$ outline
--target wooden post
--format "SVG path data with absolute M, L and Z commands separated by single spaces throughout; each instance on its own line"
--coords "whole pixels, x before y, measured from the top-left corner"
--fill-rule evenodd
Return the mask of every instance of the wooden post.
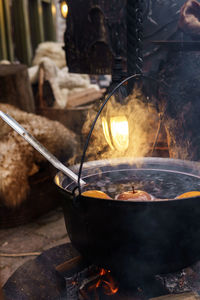
M 15 52 L 18 60 L 22 63 L 24 63 L 28 65 L 31 65 L 32 57 L 32 48 L 31 43 L 29 22 L 27 4 L 26 0 L 19 0 L 15 1 L 12 1 L 12 11 L 13 27 L 14 31 L 15 47 Z
M 11 20 L 10 15 L 10 6 L 9 1 L 5 0 L 3 0 L 4 11 L 5 21 L 5 27 L 7 50 L 7 58 L 12 62 L 14 59 L 13 43 L 12 36 Z
M 8 103 L 13 105 L 25 111 L 30 112 L 35 112 L 35 108 L 33 95 L 30 82 L 28 76 L 27 67 L 24 65 L 12 64 L 10 65 L 0 65 L 0 102 L 4 103 Z
M 5 59 L 9 58 L 7 56 L 6 39 L 5 26 L 4 9 L 3 4 L 3 0 L 0 0 L 0 61 L 1 59 Z
M 30 21 L 31 33 L 32 41 L 33 51 L 35 50 L 38 44 L 44 41 L 44 33 L 43 14 L 43 9 L 41 0 L 33 0 L 29 1 L 29 11 Z
M 45 0 L 42 0 L 43 10 L 43 14 L 44 28 L 45 40 L 50 41 L 56 41 L 56 8 L 55 1 L 53 0 L 49 1 Z

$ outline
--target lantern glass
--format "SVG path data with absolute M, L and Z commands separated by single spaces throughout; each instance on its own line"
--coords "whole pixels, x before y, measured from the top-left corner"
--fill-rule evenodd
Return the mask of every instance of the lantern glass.
M 129 126 L 127 118 L 124 114 L 119 116 L 113 116 L 109 118 L 102 117 L 102 124 L 104 135 L 106 139 L 107 142 L 112 150 L 115 149 L 118 151 L 123 152 L 127 150 L 129 145 Z
M 114 116 L 116 117 L 111 117 L 110 122 L 110 126 L 113 143 L 115 147 L 118 151 L 126 151 L 129 145 L 129 130 L 128 121 L 126 117 L 127 116 Z
M 60 4 L 60 9 L 62 17 L 66 19 L 68 14 L 68 6 L 66 1 L 61 1 Z
M 109 125 L 106 118 L 104 117 L 102 117 L 102 122 L 103 132 L 107 142 L 112 150 L 114 149 L 113 145 L 112 144 L 111 137 L 109 129 Z

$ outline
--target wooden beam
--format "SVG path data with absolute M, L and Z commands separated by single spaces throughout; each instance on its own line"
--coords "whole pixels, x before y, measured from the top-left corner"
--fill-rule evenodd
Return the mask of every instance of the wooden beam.
M 50 41 L 56 41 L 56 6 L 55 1 L 51 0 L 49 4 L 45 1 L 44 0 L 42 4 L 43 6 L 43 16 L 44 26 L 45 40 Z
M 31 33 L 33 50 L 35 50 L 39 43 L 44 42 L 44 33 L 43 14 L 43 10 L 42 1 L 40 0 L 33 0 L 29 1 L 29 11 L 30 21 Z
M 28 65 L 31 65 L 32 55 L 32 49 L 30 35 L 29 19 L 28 15 L 27 4 L 26 0 L 18 0 L 16 1 L 12 1 L 12 11 L 13 27 L 14 31 L 15 47 L 15 53 L 19 61 Z
M 5 26 L 4 9 L 3 4 L 3 0 L 0 0 L 0 60 L 4 59 L 8 59 L 7 54 L 6 39 Z
M 102 97 L 106 90 L 104 89 L 97 90 L 94 88 L 88 88 L 83 91 L 75 93 L 72 95 L 68 97 L 67 107 L 75 107 L 87 104 L 95 101 L 96 100 L 100 99 Z
M 10 10 L 10 6 L 9 1 L 5 0 L 3 0 L 4 13 L 5 19 L 5 31 L 6 35 L 7 49 L 7 58 L 12 62 L 14 59 L 14 51 L 13 47 L 12 32 L 11 23 Z

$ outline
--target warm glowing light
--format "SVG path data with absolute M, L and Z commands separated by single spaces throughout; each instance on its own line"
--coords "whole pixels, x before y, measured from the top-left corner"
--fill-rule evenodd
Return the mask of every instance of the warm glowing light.
M 56 15 L 56 7 L 53 3 L 51 7 L 52 13 L 52 15 Z
M 109 271 L 104 270 L 106 269 L 101 268 L 100 271 L 100 276 L 106 275 L 105 274 Z
M 102 292 L 106 295 L 111 296 L 117 293 L 119 289 L 116 282 L 115 281 L 111 274 L 111 272 L 102 268 L 102 269 L 99 270 L 98 278 L 97 276 L 94 280 L 94 275 L 88 283 L 86 283 L 85 290 L 81 289 L 81 294 L 83 297 L 83 299 L 91 299 L 99 300 L 99 294 L 103 293 Z M 90 296 L 93 295 L 92 297 Z
M 55 175 L 54 180 L 57 186 L 58 185 L 59 187 L 60 181 L 58 176 L 56 176 Z
M 104 135 L 106 139 L 107 142 L 111 148 L 111 149 L 115 149 L 114 148 L 112 145 L 111 139 L 108 126 L 108 122 L 107 122 L 106 118 L 102 117 L 102 124 Z
M 60 6 L 61 14 L 63 18 L 67 18 L 68 12 L 68 6 L 66 1 L 61 1 Z
M 116 287 L 114 282 L 113 281 L 111 282 L 105 280 L 103 281 L 104 285 L 104 291 L 106 295 L 112 295 L 117 293 L 119 289 L 120 288 Z
M 110 121 L 111 131 L 114 145 L 116 149 L 120 151 L 124 151 L 128 148 L 129 144 L 129 131 L 127 118 L 124 116 L 120 116 L 118 117 L 112 117 Z
M 99 280 L 96 286 L 97 287 L 99 287 L 101 284 L 104 290 L 104 293 L 109 296 L 117 293 L 119 289 L 110 273 L 110 271 L 106 271 L 105 269 L 101 269 L 100 274 L 101 276 L 105 276 Z
M 116 117 L 111 117 L 108 124 L 107 120 L 103 116 L 102 121 L 103 131 L 107 142 L 112 149 L 116 149 L 119 151 L 124 151 L 128 148 L 129 144 L 129 130 L 128 121 L 126 117 L 127 116 L 114 116 Z M 110 125 L 110 129 L 109 131 L 109 127 Z

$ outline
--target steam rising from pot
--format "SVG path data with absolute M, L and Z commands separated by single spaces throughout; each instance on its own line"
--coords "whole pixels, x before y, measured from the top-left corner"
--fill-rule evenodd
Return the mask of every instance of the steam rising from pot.
M 96 160 L 108 158 L 125 157 L 142 157 L 147 156 L 151 149 L 154 141 L 159 120 L 159 117 L 155 107 L 149 103 L 147 97 L 142 93 L 141 89 L 138 87 L 134 89 L 132 94 L 124 99 L 123 104 L 117 102 L 114 96 L 109 100 L 103 112 L 103 117 L 100 116 L 93 131 L 87 152 L 87 156 L 88 160 Z M 109 116 L 109 120 L 117 122 L 118 120 L 120 124 L 114 124 L 121 130 L 120 134 L 124 133 L 124 136 L 121 136 L 121 141 L 123 140 L 119 147 L 114 147 L 113 145 L 117 144 L 120 139 L 116 140 L 118 134 L 114 134 L 109 138 L 105 134 L 106 130 L 105 125 L 105 116 Z M 90 129 L 96 113 L 95 111 L 89 111 L 87 118 L 82 130 L 83 135 L 86 137 Z M 128 123 L 126 125 L 126 119 Z M 124 149 L 122 146 L 124 143 Z

